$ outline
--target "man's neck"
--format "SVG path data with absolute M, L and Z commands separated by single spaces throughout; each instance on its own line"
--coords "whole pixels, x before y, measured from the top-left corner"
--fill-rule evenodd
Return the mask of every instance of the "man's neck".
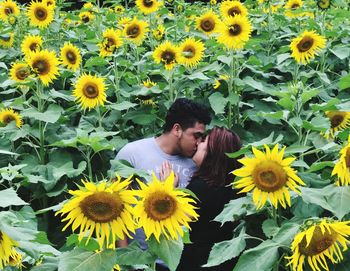
M 159 146 L 163 152 L 169 155 L 177 155 L 178 153 L 177 154 L 176 144 L 174 138 L 170 135 L 172 134 L 161 134 L 160 136 L 155 138 L 156 142 Z

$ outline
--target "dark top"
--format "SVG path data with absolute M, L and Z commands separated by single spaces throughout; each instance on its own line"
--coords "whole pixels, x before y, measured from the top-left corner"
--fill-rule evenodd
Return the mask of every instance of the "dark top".
M 233 231 L 237 223 L 227 222 L 222 227 L 220 222 L 211 221 L 223 210 L 225 204 L 233 199 L 238 198 L 232 187 L 221 187 L 209 186 L 204 180 L 197 178 L 193 178 L 186 188 L 190 190 L 198 197 L 197 206 L 198 207 L 197 212 L 200 216 L 198 221 L 191 223 L 190 239 L 193 244 L 185 244 L 179 265 L 176 271 L 232 271 L 237 259 L 235 259 L 225 262 L 218 266 L 209 267 L 205 268 L 200 266 L 206 264 L 212 247 L 214 244 L 225 240 L 229 240 L 233 238 Z

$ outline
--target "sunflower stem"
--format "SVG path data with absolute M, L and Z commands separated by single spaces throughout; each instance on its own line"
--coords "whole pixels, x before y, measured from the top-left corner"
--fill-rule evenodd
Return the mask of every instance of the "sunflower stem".
M 229 72 L 228 93 L 228 99 L 229 97 L 228 104 L 228 114 L 227 125 L 230 129 L 231 128 L 233 124 L 233 120 L 234 116 L 233 115 L 235 110 L 235 123 L 239 124 L 239 101 L 238 99 L 237 104 L 233 105 L 231 102 L 230 96 L 233 94 L 234 95 L 238 95 L 237 91 L 236 86 L 234 83 L 234 79 L 237 77 L 236 66 L 236 59 L 233 50 L 230 50 L 230 68 Z
M 168 81 L 169 89 L 169 94 L 170 100 L 172 103 L 175 99 L 177 95 L 175 95 L 175 92 L 173 86 L 173 78 L 174 70 L 171 70 L 167 81 Z
M 39 122 L 39 128 L 38 126 L 39 132 L 39 146 L 40 162 L 41 164 L 45 164 L 45 147 L 44 149 L 45 133 L 43 123 L 40 119 Z M 37 93 L 36 91 L 37 99 L 37 108 L 40 113 L 44 112 L 43 111 L 44 104 L 41 96 L 42 96 L 43 86 L 40 81 L 41 80 L 37 79 Z
M 86 156 L 88 170 L 89 180 L 92 181 L 92 175 L 93 177 L 92 172 L 91 157 L 91 150 L 89 149 L 86 154 L 85 156 Z
M 117 65 L 117 57 L 118 56 L 114 55 L 114 68 L 113 66 L 114 72 L 114 80 L 115 92 L 117 100 L 117 102 L 121 102 L 120 92 L 119 87 L 119 81 Z

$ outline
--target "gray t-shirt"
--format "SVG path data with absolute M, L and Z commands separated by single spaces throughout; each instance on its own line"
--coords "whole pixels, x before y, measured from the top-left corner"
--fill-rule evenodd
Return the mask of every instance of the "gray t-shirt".
M 159 179 L 159 174 L 162 164 L 165 160 L 169 161 L 174 171 L 179 177 L 179 187 L 186 187 L 193 173 L 196 169 L 196 166 L 192 159 L 184 157 L 177 155 L 171 155 L 164 153 L 157 143 L 154 137 L 135 141 L 127 144 L 117 153 L 116 159 L 121 160 L 119 159 L 125 160 L 132 164 L 134 168 L 139 169 L 145 170 L 151 175 L 153 171 Z
M 169 155 L 162 151 L 162 150 L 157 143 L 154 137 L 135 141 L 127 144 L 119 151 L 116 157 L 117 160 L 125 160 L 132 164 L 134 168 L 145 170 L 151 175 L 153 171 L 159 179 L 159 174 L 162 164 L 165 160 L 169 161 L 174 171 L 179 177 L 179 187 L 186 187 L 193 173 L 196 169 L 196 166 L 192 159 L 176 155 Z M 137 229 L 134 237 L 140 244 L 142 249 L 147 249 L 147 244 L 145 240 L 145 235 L 143 229 Z M 157 260 L 157 262 L 163 265 L 161 261 Z

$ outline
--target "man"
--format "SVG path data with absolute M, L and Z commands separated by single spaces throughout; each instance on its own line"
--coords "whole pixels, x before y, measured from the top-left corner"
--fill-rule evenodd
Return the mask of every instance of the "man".
M 191 158 L 197 150 L 197 145 L 202 141 L 205 131 L 206 126 L 211 120 L 208 108 L 203 105 L 186 98 L 178 98 L 171 106 L 168 111 L 163 129 L 163 133 L 158 137 L 153 137 L 139 140 L 126 144 L 117 154 L 116 159 L 128 161 L 134 168 L 148 171 L 150 173 L 154 172 L 159 179 L 162 175 L 162 165 L 165 160 L 169 162 L 177 177 L 179 187 L 186 187 L 193 173 L 197 169 Z M 142 248 L 146 250 L 147 246 L 144 234 L 142 230 L 137 230 L 135 239 L 140 242 Z M 162 264 L 158 264 L 157 270 L 169 270 Z

